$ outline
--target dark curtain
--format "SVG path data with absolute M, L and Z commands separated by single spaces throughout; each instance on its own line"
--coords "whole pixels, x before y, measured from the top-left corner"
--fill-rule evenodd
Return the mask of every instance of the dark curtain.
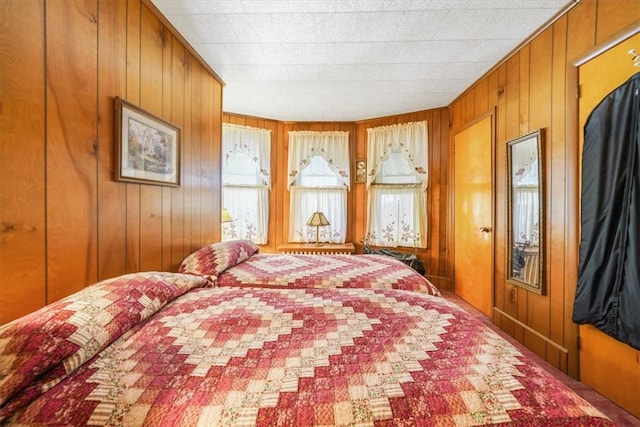
M 580 324 L 591 324 L 611 336 L 640 350 L 640 150 L 638 146 L 640 139 L 640 72 L 605 97 L 591 113 L 585 125 L 582 170 L 581 229 L 578 283 L 573 312 L 573 321 Z

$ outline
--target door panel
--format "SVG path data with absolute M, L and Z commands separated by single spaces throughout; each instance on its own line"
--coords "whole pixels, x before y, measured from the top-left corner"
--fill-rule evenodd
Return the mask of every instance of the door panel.
M 640 394 L 638 390 L 640 386 L 640 352 L 625 344 L 611 338 L 591 325 L 585 325 L 579 327 L 580 341 L 580 380 L 615 402 L 636 416 L 640 416 Z M 633 66 L 632 57 L 627 52 L 633 48 L 640 52 L 640 34 L 639 33 L 580 66 L 579 71 L 580 96 L 579 108 L 580 150 L 582 150 L 584 125 L 590 113 L 600 100 L 635 73 L 640 71 L 640 68 Z
M 454 259 L 455 293 L 488 316 L 491 316 L 493 280 L 493 229 L 492 202 L 493 198 L 492 167 L 492 117 L 489 116 L 458 133 L 454 137 L 454 200 L 455 252 Z

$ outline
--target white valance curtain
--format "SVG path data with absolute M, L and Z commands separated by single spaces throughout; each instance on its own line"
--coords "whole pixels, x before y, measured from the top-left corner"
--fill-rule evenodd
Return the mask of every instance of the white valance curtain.
M 315 155 L 319 155 L 323 157 L 345 186 L 349 189 L 350 185 L 349 133 L 340 131 L 323 132 L 309 131 L 289 131 L 288 168 L 288 178 L 287 187 L 290 191 L 292 185 L 296 182 L 298 175 L 309 163 L 311 157 Z
M 388 158 L 392 152 L 401 152 L 414 170 L 423 190 L 426 191 L 428 184 L 428 129 L 426 120 L 419 122 L 411 122 L 404 124 L 368 128 L 367 161 L 368 168 L 367 181 L 367 189 L 371 186 L 380 171 L 382 162 Z
M 271 184 L 270 159 L 271 134 L 269 130 L 230 124 L 223 124 L 222 155 L 222 179 L 223 187 L 222 196 L 223 208 L 227 209 L 231 217 L 231 222 L 222 224 L 222 240 L 248 239 L 258 244 L 266 244 L 268 240 L 269 194 Z
M 264 185 L 271 189 L 271 179 L 270 166 L 271 158 L 270 154 L 271 136 L 271 130 L 263 129 L 225 123 L 223 126 L 223 141 L 222 145 L 223 157 L 223 167 L 228 160 L 234 155 L 238 153 L 243 153 L 251 160 Z

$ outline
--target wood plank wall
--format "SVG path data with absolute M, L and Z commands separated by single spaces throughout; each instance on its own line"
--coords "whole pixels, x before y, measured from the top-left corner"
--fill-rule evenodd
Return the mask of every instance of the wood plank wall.
M 153 6 L 144 0 L 3 0 L 0 4 L 0 184 L 0 325 L 99 280 L 141 270 L 175 271 L 180 261 L 189 253 L 207 243 L 220 240 L 220 180 L 220 141 L 222 117 L 222 83 L 200 62 L 160 18 Z M 121 183 L 113 181 L 114 96 L 121 97 L 182 128 L 182 182 L 180 188 Z
M 468 123 L 489 112 L 496 111 L 496 158 L 495 280 L 494 323 L 556 367 L 574 377 L 578 377 L 577 329 L 571 318 L 577 276 L 578 244 L 578 163 L 576 101 L 576 87 L 571 86 L 572 61 L 615 36 L 618 32 L 638 23 L 640 0 L 583 0 L 476 83 L 451 104 L 452 135 Z M 508 283 L 505 276 L 506 259 L 506 142 L 537 129 L 543 129 L 545 134 L 544 153 L 545 213 L 545 269 L 546 295 L 538 295 Z
M 272 190 L 270 196 L 269 241 L 260 250 L 267 252 L 275 252 L 278 245 L 288 242 L 289 193 L 286 187 L 288 131 L 312 130 L 317 131 L 349 131 L 350 150 L 352 173 L 354 172 L 356 158 L 366 158 L 367 128 L 388 125 L 427 120 L 429 128 L 429 154 L 430 158 L 429 185 L 427 196 L 427 207 L 429 226 L 428 244 L 426 249 L 418 251 L 418 255 L 424 260 L 428 278 L 441 289 L 452 290 L 451 271 L 452 262 L 448 246 L 449 221 L 448 184 L 448 144 L 449 116 L 447 108 L 443 108 L 355 122 L 282 122 L 274 120 L 250 117 L 232 113 L 224 113 L 223 122 L 272 130 L 271 164 L 272 170 Z M 351 190 L 347 197 L 348 214 L 347 241 L 352 241 L 356 247 L 356 252 L 362 252 L 362 240 L 365 234 L 367 197 L 365 184 L 352 182 Z

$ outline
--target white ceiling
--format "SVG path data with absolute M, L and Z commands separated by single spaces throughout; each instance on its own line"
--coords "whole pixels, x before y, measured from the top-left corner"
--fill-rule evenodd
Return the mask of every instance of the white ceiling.
M 500 60 L 561 10 L 576 0 L 226 0 L 151 0 L 154 4 L 226 84 L 223 96 L 223 111 L 285 121 L 355 121 L 446 106 Z

